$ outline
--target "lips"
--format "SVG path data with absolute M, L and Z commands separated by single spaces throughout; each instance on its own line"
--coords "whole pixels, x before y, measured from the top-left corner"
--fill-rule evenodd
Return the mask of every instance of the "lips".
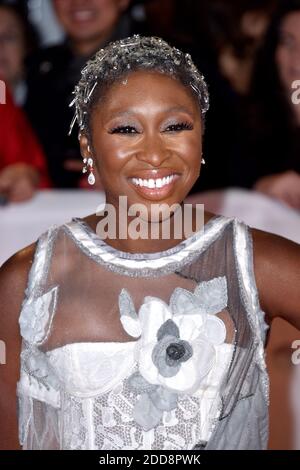
M 175 185 L 177 181 L 181 176 L 173 170 L 169 169 L 159 169 L 157 170 L 146 170 L 138 172 L 135 176 L 130 177 L 129 180 L 131 184 L 135 189 L 137 193 L 148 199 L 156 200 L 160 200 L 165 198 L 169 196 L 172 192 Z
M 83 23 L 88 22 L 93 20 L 95 16 L 95 12 L 92 10 L 74 10 L 70 12 L 71 17 L 73 21 L 79 23 Z

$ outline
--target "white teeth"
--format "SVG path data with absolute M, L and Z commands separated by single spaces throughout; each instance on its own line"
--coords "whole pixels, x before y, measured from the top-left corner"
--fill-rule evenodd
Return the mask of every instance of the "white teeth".
M 74 11 L 73 14 L 74 18 L 79 21 L 84 21 L 89 20 L 93 18 L 93 12 L 88 10 L 83 10 L 79 11 Z
M 166 185 L 170 184 L 173 180 L 174 179 L 174 175 L 169 175 L 169 176 L 161 178 L 154 179 L 150 179 L 132 178 L 132 181 L 134 185 L 142 187 L 147 187 L 151 189 L 157 188 L 161 188 Z

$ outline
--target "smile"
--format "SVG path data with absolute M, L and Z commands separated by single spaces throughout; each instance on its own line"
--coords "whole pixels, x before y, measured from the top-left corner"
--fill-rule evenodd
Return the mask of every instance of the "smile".
M 159 189 L 164 187 L 168 185 L 174 180 L 176 175 L 172 174 L 171 175 L 161 178 L 152 178 L 148 179 L 134 178 L 131 179 L 132 183 L 136 186 L 149 188 L 152 189 L 159 188 Z
M 174 190 L 174 186 L 181 175 L 176 173 L 170 172 L 169 173 L 165 170 L 158 171 L 152 172 L 147 171 L 140 175 L 141 177 L 135 176 L 128 179 L 134 188 L 135 188 L 136 192 L 146 199 L 156 201 L 160 201 L 170 196 Z
M 92 20 L 94 16 L 94 12 L 91 10 L 75 10 L 73 11 L 72 12 L 72 17 L 74 21 L 83 22 Z

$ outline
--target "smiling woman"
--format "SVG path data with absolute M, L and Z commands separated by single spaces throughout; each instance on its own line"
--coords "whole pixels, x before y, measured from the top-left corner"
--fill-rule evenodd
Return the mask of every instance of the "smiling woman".
M 101 180 L 106 192 L 106 202 L 119 208 L 119 196 L 127 196 L 129 206 L 139 202 L 149 209 L 152 203 L 165 203 L 168 207 L 182 202 L 194 184 L 200 173 L 202 149 L 202 136 L 204 125 L 204 116 L 208 108 L 209 99 L 204 77 L 198 72 L 189 55 L 171 47 L 159 38 L 140 38 L 135 36 L 112 44 L 108 48 L 99 51 L 83 71 L 83 76 L 75 90 L 76 113 L 72 125 L 77 118 L 80 128 L 81 151 L 87 162 L 92 159 L 101 175 Z M 143 241 L 141 248 L 138 247 L 140 240 L 131 246 L 132 240 L 127 237 L 127 251 L 153 251 L 152 240 Z M 118 240 L 110 241 L 115 247 L 122 248 Z M 159 249 L 164 249 L 163 241 Z
M 171 47 L 160 39 L 135 36 L 112 44 L 100 51 L 87 65 L 75 90 L 76 114 L 72 126 L 77 119 L 85 172 L 92 174 L 96 165 L 107 196 L 103 212 L 50 229 L 32 246 L 15 255 L 0 269 L 1 335 L 7 346 L 7 364 L 0 369 L 0 419 L 3 424 L 0 442 L 1 448 L 51 449 L 266 449 L 268 436 L 268 379 L 264 358 L 267 320 L 279 315 L 299 327 L 299 272 L 300 250 L 298 245 L 262 232 L 252 231 L 236 220 L 204 214 L 204 228 L 178 240 L 173 235 L 136 239 L 130 236 L 127 219 L 116 217 L 116 223 L 122 226 L 124 236 L 103 240 L 96 231 L 97 224 L 102 221 L 109 204 L 121 215 L 123 197 L 130 206 L 141 204 L 148 214 L 154 206 L 162 205 L 170 210 L 155 222 L 160 230 L 165 217 L 174 229 L 176 212 L 170 209 L 176 204 L 181 208 L 183 218 L 190 214 L 185 208 L 184 199 L 200 173 L 204 116 L 208 106 L 208 95 L 204 78 L 195 67 L 190 57 Z M 16 389 L 19 403 L 19 417 L 15 416 Z M 142 220 L 151 226 L 154 222 L 146 217 Z
M 140 71 L 130 74 L 125 85 L 123 83 L 112 86 L 99 106 L 94 109 L 91 118 L 91 140 L 90 151 L 88 147 L 88 138 L 82 134 L 81 139 L 82 154 L 89 158 L 93 156 L 106 192 L 106 202 L 118 206 L 119 195 L 127 196 L 129 206 L 135 203 L 141 203 L 150 208 L 152 202 L 163 202 L 169 206 L 183 200 L 199 176 L 201 160 L 201 117 L 198 103 L 188 90 L 171 77 L 156 73 Z
M 111 36 L 112 32 L 117 24 L 121 13 L 129 6 L 129 0 L 86 0 L 82 2 L 71 0 L 53 0 L 54 8 L 59 21 L 70 38 L 74 42 L 74 46 L 80 54 L 85 55 L 89 53 L 90 48 L 94 51 L 105 40 Z

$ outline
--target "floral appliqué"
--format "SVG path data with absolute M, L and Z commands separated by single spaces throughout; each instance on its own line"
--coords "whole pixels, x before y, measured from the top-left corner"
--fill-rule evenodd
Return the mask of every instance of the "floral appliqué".
M 193 293 L 183 288 L 176 288 L 171 297 L 169 305 L 157 297 L 146 297 L 137 315 L 131 296 L 124 288 L 121 292 L 119 298 L 119 305 L 122 325 L 128 334 L 139 339 L 139 346 L 137 355 L 138 371 L 132 374 L 128 380 L 129 387 L 137 393 L 139 397 L 134 409 L 134 419 L 146 432 L 158 424 L 164 412 L 174 410 L 177 406 L 179 394 L 187 394 L 191 395 L 196 392 L 203 380 L 212 369 L 216 359 L 216 351 L 215 346 L 223 344 L 226 337 L 226 328 L 224 322 L 215 315 L 227 307 L 227 285 L 225 277 L 219 277 L 197 285 Z

